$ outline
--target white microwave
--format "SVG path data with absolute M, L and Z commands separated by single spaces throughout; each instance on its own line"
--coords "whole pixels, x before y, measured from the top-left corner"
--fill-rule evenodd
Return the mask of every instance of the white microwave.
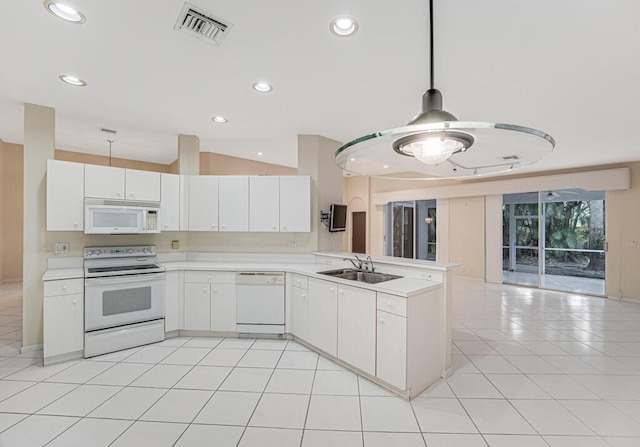
M 137 202 L 121 200 L 99 199 L 85 199 L 85 234 L 137 234 L 160 233 L 158 222 L 159 222 L 160 202 Z

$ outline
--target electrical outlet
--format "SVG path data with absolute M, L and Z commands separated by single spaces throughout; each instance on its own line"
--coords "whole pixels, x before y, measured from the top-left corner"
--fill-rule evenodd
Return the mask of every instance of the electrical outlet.
M 180 240 L 172 240 L 171 243 L 171 248 L 175 250 L 179 249 L 180 244 L 179 241 Z
M 54 253 L 57 254 L 69 253 L 69 243 L 67 242 L 56 242 L 54 246 Z
M 297 242 L 294 240 L 291 240 L 287 241 L 287 248 L 289 249 L 293 249 L 297 247 Z
M 430 280 L 432 280 L 432 275 L 430 274 L 425 273 L 421 273 L 420 276 L 421 279 Z

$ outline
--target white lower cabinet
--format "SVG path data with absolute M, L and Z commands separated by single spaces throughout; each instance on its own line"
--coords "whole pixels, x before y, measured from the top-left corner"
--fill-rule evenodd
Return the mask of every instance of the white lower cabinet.
M 338 290 L 337 310 L 338 324 L 337 357 L 359 369 L 371 375 L 375 375 L 376 355 L 376 292 L 351 286 L 339 285 Z
M 203 283 L 184 283 L 184 324 L 183 329 L 188 330 L 197 330 L 210 331 L 211 309 L 211 302 L 210 295 L 211 285 Z
M 213 331 L 232 332 L 236 332 L 236 288 L 235 284 L 225 284 L 215 283 L 211 285 L 211 325 L 210 329 Z
M 166 295 L 165 318 L 165 332 L 169 332 L 181 329 L 183 325 L 184 295 L 184 271 L 171 271 L 166 273 Z
M 304 340 L 308 340 L 308 290 L 294 286 L 292 289 L 292 331 L 294 335 Z
M 229 332 L 236 332 L 236 299 L 235 272 L 187 271 L 184 277 L 184 330 L 195 330 Z
M 43 336 L 44 340 L 43 353 L 44 363 L 48 364 L 56 361 L 55 356 L 60 361 L 69 359 L 62 356 L 68 355 L 81 358 L 84 348 L 84 306 L 83 279 L 71 279 L 67 280 L 45 281 L 44 286 L 43 317 Z
M 333 356 L 337 356 L 337 285 L 331 282 L 313 278 L 309 278 L 308 283 L 308 310 L 307 341 L 321 350 Z
M 376 376 L 380 379 L 402 390 L 406 390 L 407 364 L 407 318 L 379 310 L 377 310 L 377 361 Z

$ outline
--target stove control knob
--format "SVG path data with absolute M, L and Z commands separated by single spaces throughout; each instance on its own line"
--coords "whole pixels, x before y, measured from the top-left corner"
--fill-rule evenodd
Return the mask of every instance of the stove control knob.
M 101 250 L 95 250 L 94 253 L 97 257 L 99 255 L 101 254 Z
M 148 248 L 146 247 L 141 250 L 145 253 L 149 252 L 148 251 Z
M 92 250 L 88 250 L 86 254 L 88 255 L 86 256 L 90 256 L 93 255 L 94 251 Z
M 127 251 L 128 254 L 133 254 L 134 251 L 133 248 L 129 248 Z

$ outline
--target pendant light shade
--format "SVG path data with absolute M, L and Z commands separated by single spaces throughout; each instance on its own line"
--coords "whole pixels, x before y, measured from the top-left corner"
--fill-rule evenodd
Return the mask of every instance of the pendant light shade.
M 335 163 L 344 170 L 355 174 L 400 179 L 437 179 L 460 178 L 499 173 L 522 167 L 538 161 L 552 151 L 555 145 L 554 139 L 544 132 L 522 126 L 487 122 L 460 122 L 454 115 L 442 109 L 442 93 L 434 87 L 433 14 L 433 0 L 429 0 L 430 48 L 430 88 L 424 94 L 422 100 L 422 112 L 413 118 L 406 126 L 369 134 L 347 143 L 337 150 L 334 156 Z

